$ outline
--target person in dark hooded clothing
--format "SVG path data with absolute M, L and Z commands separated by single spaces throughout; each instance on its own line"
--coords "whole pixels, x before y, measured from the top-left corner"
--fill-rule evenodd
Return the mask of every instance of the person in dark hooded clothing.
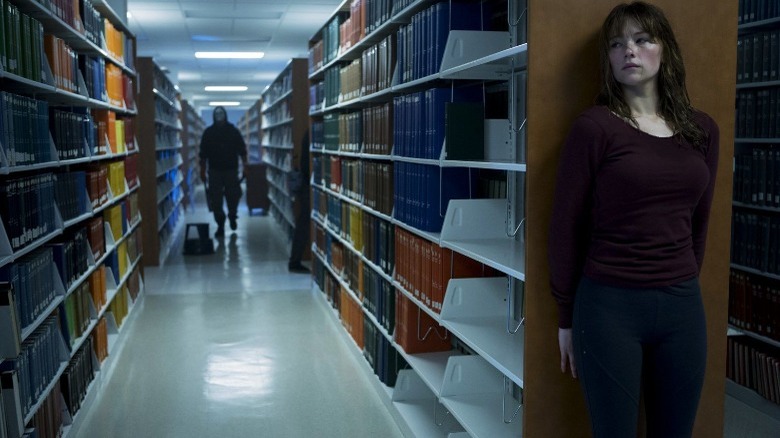
M 238 162 L 240 157 L 246 175 L 247 157 L 247 148 L 239 130 L 227 120 L 227 113 L 224 107 L 218 105 L 213 112 L 214 123 L 204 131 L 200 145 L 200 175 L 202 180 L 207 183 L 207 201 L 216 221 L 218 227 L 216 237 L 224 237 L 224 225 L 226 217 L 223 208 L 223 197 L 227 203 L 228 217 L 232 231 L 237 229 L 237 210 L 239 201 L 242 194 L 238 173 Z

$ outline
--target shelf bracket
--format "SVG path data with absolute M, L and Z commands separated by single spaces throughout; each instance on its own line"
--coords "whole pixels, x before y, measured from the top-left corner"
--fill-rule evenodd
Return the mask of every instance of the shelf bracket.
M 521 12 L 516 21 L 513 23 L 509 17 L 507 17 L 508 25 L 511 27 L 517 27 L 520 23 L 527 12 L 528 8 L 525 8 L 522 13 Z
M 451 415 L 450 411 L 445 409 L 444 415 L 443 416 L 440 423 L 438 416 L 440 402 L 438 400 L 434 398 L 433 400 L 434 408 L 434 423 L 435 423 L 437 427 L 443 427 L 444 425 L 444 420 L 447 416 Z
M 507 414 L 507 405 L 506 401 L 507 395 L 506 396 L 507 390 L 507 384 L 508 380 L 505 375 L 503 379 L 504 381 L 504 392 L 502 398 L 502 419 L 505 424 L 511 424 L 515 419 L 518 415 L 523 405 L 520 402 L 511 417 L 508 420 L 506 416 Z M 511 380 L 510 383 L 511 386 Z
M 516 334 L 525 323 L 525 317 L 522 317 L 520 321 L 513 330 L 512 325 L 512 315 L 511 317 L 512 310 L 512 306 L 514 291 L 514 284 L 511 278 L 507 277 L 507 305 L 506 328 L 506 332 L 511 335 Z
M 418 305 L 417 326 L 417 335 L 418 341 L 425 341 L 432 332 L 436 333 L 437 336 L 442 340 L 448 339 L 447 338 L 446 328 L 444 336 L 441 335 L 438 329 L 433 326 L 434 325 L 429 326 L 425 334 L 421 336 L 420 332 L 421 320 L 421 310 Z

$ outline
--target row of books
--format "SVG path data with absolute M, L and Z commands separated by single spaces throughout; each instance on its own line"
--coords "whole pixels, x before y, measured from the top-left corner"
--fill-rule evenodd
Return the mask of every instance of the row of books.
M 134 140 L 134 119 L 131 117 L 118 117 L 115 112 L 108 110 L 93 110 L 93 116 L 97 129 L 97 143 L 101 154 L 116 153 L 123 153 L 127 151 L 128 144 L 133 144 Z
M 122 325 L 129 312 L 130 304 L 127 284 L 122 287 L 120 291 L 116 296 L 114 300 L 110 303 L 108 311 L 111 313 L 115 320 L 118 328 L 121 328 Z
M 345 66 L 340 68 L 339 72 L 340 76 L 339 82 L 340 86 L 339 99 L 340 102 L 346 102 L 358 98 L 363 94 L 361 77 L 363 73 L 362 58 L 357 58 Z
M 329 107 L 340 103 L 341 83 L 341 70 L 338 66 L 334 66 L 325 71 L 325 76 L 323 82 L 324 106 Z
M 773 339 L 780 340 L 780 286 L 774 281 L 737 270 L 731 269 L 729 283 L 729 323 L 734 326 Z
M 178 131 L 168 126 L 157 125 L 155 128 L 155 144 L 157 149 L 169 149 L 179 147 L 181 144 L 181 139 Z
M 95 355 L 99 362 L 103 363 L 108 356 L 109 352 L 108 347 L 108 331 L 107 320 L 102 316 L 91 335 Z
M 47 33 L 44 37 L 44 48 L 51 71 L 54 76 L 54 85 L 58 88 L 74 93 L 79 93 L 79 66 L 78 55 L 76 51 L 62 39 Z
M 87 39 L 98 47 L 102 46 L 101 40 L 104 35 L 104 23 L 101 13 L 94 8 L 91 0 L 61 0 L 66 2 L 70 1 L 76 4 L 78 9 L 78 12 L 83 23 L 84 34 Z M 73 27 L 79 29 L 75 26 L 71 26 Z
M 73 348 L 77 340 L 83 336 L 85 332 L 89 327 L 91 320 L 92 295 L 89 282 L 84 282 L 65 298 L 64 302 L 59 309 L 61 327 L 65 343 L 69 350 Z
M 339 298 L 337 302 L 340 319 L 343 327 L 352 338 L 361 350 L 365 348 L 364 330 L 365 316 L 363 312 L 362 306 L 349 296 L 349 292 L 345 288 L 341 287 L 338 292 Z
M 328 113 L 323 116 L 321 135 L 317 140 L 314 147 L 329 150 L 339 150 L 339 145 L 340 134 L 339 129 L 339 115 L 332 113 Z
M 362 95 L 369 95 L 388 88 L 392 85 L 393 77 L 396 65 L 396 39 L 393 35 L 389 35 L 378 43 L 364 51 L 361 56 L 362 62 L 362 73 L 360 80 L 362 87 Z
M 453 30 L 494 30 L 486 27 L 484 23 L 490 23 L 489 15 L 482 2 L 440 2 L 414 15 L 410 24 L 401 26 L 396 34 L 397 66 L 400 82 L 405 83 L 438 73 L 443 57 L 449 33 Z
M 752 34 L 738 37 L 737 54 L 737 83 L 744 83 L 774 81 L 778 80 L 780 57 L 780 30 L 772 30 L 774 31 L 759 32 Z
M 291 149 L 293 148 L 292 127 L 287 125 L 283 125 L 276 129 L 268 130 L 263 132 L 263 144 L 268 145 L 289 147 Z
M 6 180 L 0 183 L 0 214 L 13 250 L 15 251 L 24 247 L 37 239 L 54 231 L 57 227 L 55 214 L 54 177 L 52 173 L 43 173 L 31 176 Z
M 0 135 L 8 166 L 16 166 L 36 164 L 50 161 L 54 159 L 51 155 L 51 148 L 49 130 L 49 107 L 47 102 L 3 91 L 0 91 Z
M 338 115 L 339 127 L 338 131 L 339 135 L 338 150 L 348 152 L 361 152 L 363 139 L 363 112 L 359 111 Z
M 63 221 L 67 221 L 73 219 L 90 211 L 90 208 L 86 186 L 86 173 L 83 171 L 74 171 L 70 172 L 57 174 L 57 183 L 55 187 L 55 198 L 57 203 L 57 207 L 62 217 Z
M 169 80 L 164 72 L 160 69 L 155 66 L 153 76 L 153 88 L 155 89 L 167 99 L 174 103 L 177 99 L 176 95 L 177 97 L 178 92 L 175 88 L 173 83 Z
M 66 369 L 60 380 L 61 390 L 65 401 L 65 405 L 70 415 L 73 416 L 78 412 L 85 397 L 90 383 L 94 380 L 96 370 L 93 365 L 93 341 L 91 337 L 88 337 L 82 346 L 70 360 Z
M 95 216 L 88 221 L 86 226 L 89 244 L 94 259 L 98 260 L 105 254 L 106 248 L 104 221 L 102 216 Z
M 83 75 L 88 94 L 90 98 L 102 101 L 106 101 L 107 84 L 106 79 L 106 62 L 103 57 L 79 54 L 79 67 Z
M 738 202 L 761 206 L 780 207 L 780 149 L 773 145 L 755 145 L 749 152 L 736 154 L 734 158 L 734 168 L 733 199 Z
M 60 383 L 56 381 L 52 390 L 38 409 L 30 424 L 31 427 L 27 427 L 24 432 L 21 438 L 56 438 L 61 436 L 61 430 L 63 426 L 63 412 Z
M 42 75 L 42 64 L 44 36 L 44 29 L 42 24 L 37 20 L 20 11 L 16 5 L 6 0 L 2 0 L 0 10 L 0 32 L 3 37 L 4 44 L 0 44 L 0 60 L 2 60 L 5 71 L 41 83 Z
M 445 139 L 447 123 L 466 123 L 468 120 L 447 120 L 448 106 L 454 103 L 468 103 L 481 104 L 483 100 L 482 86 L 476 87 L 470 86 L 457 88 L 434 88 L 423 91 L 395 97 L 393 103 L 393 131 L 392 135 L 395 144 L 394 155 L 399 156 L 432 159 L 439 159 Z M 463 130 L 468 129 L 479 130 L 484 129 L 483 119 L 471 121 L 470 126 L 459 126 Z
M 366 206 L 386 215 L 392 214 L 393 208 L 393 164 L 385 162 L 375 162 L 345 159 L 338 157 L 316 157 L 314 164 L 321 167 L 317 173 L 322 179 L 314 179 L 321 184 L 359 202 L 364 202 Z
M 92 208 L 95 209 L 105 204 L 109 201 L 108 192 L 108 167 L 105 165 L 96 165 L 92 164 L 86 169 L 87 191 Z
M 381 382 L 388 387 L 394 387 L 400 370 L 409 368 L 409 364 L 405 360 L 401 354 L 373 323 L 369 319 L 367 315 L 363 317 L 367 320 L 363 323 L 365 332 L 364 337 L 365 341 L 364 356 Z
M 362 269 L 361 281 L 352 288 L 359 290 L 363 306 L 374 316 L 377 321 L 388 333 L 392 334 L 395 328 L 396 318 L 396 292 L 391 282 L 389 282 L 377 272 L 369 266 L 362 263 L 357 263 L 356 269 Z M 355 260 L 361 260 L 359 256 L 355 256 Z
M 74 108 L 68 111 L 52 108 L 48 115 L 48 125 L 59 160 L 65 160 L 76 159 L 98 154 L 97 128 L 89 111 L 85 109 Z M 44 132 L 41 139 L 41 148 L 47 151 L 50 147 L 48 132 Z
M 312 113 L 322 108 L 324 104 L 325 98 L 325 85 L 324 81 L 320 81 L 315 83 L 310 86 L 309 91 L 309 112 Z
M 752 22 L 766 20 L 780 16 L 780 6 L 776 1 L 770 0 L 739 0 L 738 24 L 744 24 Z
M 54 264 L 57 268 L 64 286 L 67 291 L 89 268 L 89 260 L 90 246 L 88 240 L 88 232 L 86 227 L 80 227 L 57 238 L 57 240 L 49 245 L 53 251 Z
M 108 180 L 109 186 L 114 196 L 118 196 L 125 193 L 126 178 L 125 165 L 123 160 L 119 160 L 115 161 L 112 161 L 107 165 L 108 169 Z
M 11 360 L 7 359 L 0 366 L 2 370 L 12 369 L 16 374 L 19 386 L 19 405 L 21 409 L 22 418 L 26 417 L 32 408 L 40 398 L 46 388 L 56 375 L 60 367 L 64 353 L 59 318 L 57 314 L 53 314 L 42 323 L 28 339 L 23 342 L 20 353 L 16 358 Z
M 134 95 L 132 83 L 132 79 L 125 75 L 119 67 L 113 64 L 106 64 L 105 71 L 105 88 L 109 103 L 118 106 L 126 105 L 132 108 L 134 100 Z
M 732 236 L 731 257 L 732 263 L 775 274 L 780 274 L 780 255 L 776 249 L 780 247 L 780 218 L 767 215 L 738 211 L 734 211 L 732 225 Z
M 761 342 L 746 336 L 729 336 L 728 340 L 727 351 L 728 358 L 727 363 L 727 377 L 738 384 L 752 389 L 760 395 L 773 403 L 780 404 L 780 349 Z
M 450 199 L 470 199 L 474 197 L 474 177 L 467 168 L 442 168 L 435 166 L 401 162 L 396 162 L 394 166 L 394 197 L 393 201 L 395 218 L 419 230 L 437 233 L 441 231 L 443 220 Z
M 322 30 L 322 37 L 321 60 L 315 58 L 315 64 L 325 65 L 335 59 L 341 51 L 339 46 L 340 40 L 340 26 L 347 18 L 347 13 L 337 13 Z
M 104 28 L 106 48 L 109 54 L 118 60 L 125 60 L 129 57 L 132 58 L 132 53 L 126 54 L 127 42 L 129 39 L 124 33 L 116 28 L 108 19 L 104 18 Z
M 13 320 L 15 327 L 14 331 L 18 335 L 13 339 L 7 339 L 13 342 L 13 350 L 18 356 L 18 350 L 21 340 L 19 336 L 23 330 L 36 321 L 56 297 L 56 291 L 52 269 L 54 265 L 52 247 L 43 247 L 36 250 L 16 261 L 0 268 L 0 281 L 9 285 L 13 296 L 14 304 L 13 312 L 16 316 Z M 3 294 L 7 288 L 0 288 Z
M 448 330 L 441 326 L 427 313 L 423 311 L 399 290 L 395 290 L 396 301 L 394 341 L 408 354 L 413 354 L 442 351 L 449 351 L 452 347 L 452 338 Z
M 366 108 L 362 110 L 362 125 L 359 129 L 362 134 L 361 145 L 361 152 L 371 154 L 390 155 L 393 145 L 394 140 L 393 133 L 393 114 L 394 104 L 387 103 L 382 105 Z
M 284 100 L 273 108 L 264 113 L 262 117 L 262 126 L 264 129 L 267 125 L 271 125 L 286 121 L 291 119 L 291 115 L 290 111 L 291 107 L 289 100 Z
M 737 95 L 736 134 L 737 138 L 775 138 L 780 136 L 780 128 L 777 124 L 780 120 L 780 88 L 769 88 L 754 90 L 738 90 Z
M 350 9 L 349 15 L 339 26 L 339 42 L 340 52 L 344 51 L 356 44 L 366 36 L 366 30 L 365 21 L 366 3 L 362 0 L 352 0 L 349 5 Z
M 447 285 L 451 278 L 469 278 L 501 275 L 494 270 L 472 259 L 442 247 L 400 228 L 396 227 L 394 236 L 395 256 L 395 280 L 421 302 L 435 312 L 441 312 Z

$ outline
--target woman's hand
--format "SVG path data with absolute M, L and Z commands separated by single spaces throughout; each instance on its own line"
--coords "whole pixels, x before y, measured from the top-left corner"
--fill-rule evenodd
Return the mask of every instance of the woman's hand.
M 562 373 L 566 373 L 567 369 L 567 364 L 571 371 L 572 377 L 576 379 L 577 377 L 577 372 L 574 355 L 572 336 L 572 328 L 565 329 L 559 328 L 558 335 L 559 344 L 561 356 L 561 360 L 560 364 Z

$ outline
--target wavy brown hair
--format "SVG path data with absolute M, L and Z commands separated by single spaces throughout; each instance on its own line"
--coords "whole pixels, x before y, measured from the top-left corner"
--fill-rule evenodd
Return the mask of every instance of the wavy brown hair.
M 599 49 L 602 84 L 600 92 L 596 99 L 597 104 L 606 106 L 612 111 L 630 122 L 638 128 L 638 124 L 632 115 L 624 96 L 622 85 L 615 78 L 609 61 L 610 39 L 617 35 L 621 34 L 627 22 L 634 20 L 653 40 L 662 46 L 662 58 L 657 79 L 658 83 L 659 103 L 658 115 L 664 119 L 675 133 L 680 135 L 697 149 L 706 153 L 707 135 L 694 119 L 694 109 L 691 104 L 685 83 L 686 74 L 681 52 L 668 19 L 660 8 L 641 1 L 636 1 L 629 4 L 620 4 L 613 9 L 603 23 L 599 38 Z

